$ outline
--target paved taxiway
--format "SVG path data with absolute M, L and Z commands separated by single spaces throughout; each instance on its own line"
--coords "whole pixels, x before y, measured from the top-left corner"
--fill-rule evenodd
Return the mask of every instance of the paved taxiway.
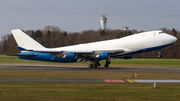
M 0 82 L 104 82 L 103 79 L 0 79 Z
M 142 83 L 156 83 L 154 82 L 159 83 L 180 83 L 180 80 L 144 80 L 138 79 L 132 80 L 134 79 L 130 80 L 132 79 L 0 79 L 0 82 L 111 82 L 126 83 L 124 82 L 133 83 L 137 83 L 135 82 Z
M 112 71 L 127 72 L 160 72 L 175 73 L 180 73 L 180 69 L 178 68 L 145 68 L 129 67 L 113 67 L 105 68 L 101 67 L 97 68 L 91 68 L 80 66 L 45 66 L 25 65 L 27 66 L 23 65 L 0 65 L 0 69 L 13 69 L 28 70 L 68 70 L 83 71 Z

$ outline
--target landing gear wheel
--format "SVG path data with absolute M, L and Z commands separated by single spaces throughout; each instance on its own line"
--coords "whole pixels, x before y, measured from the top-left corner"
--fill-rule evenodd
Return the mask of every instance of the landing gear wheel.
M 95 65 L 92 67 L 97 68 L 97 64 L 93 64 Z
M 105 64 L 104 67 L 107 68 L 110 66 L 107 64 Z
M 91 64 L 89 64 L 89 68 L 92 68 L 94 66 Z
M 161 55 L 158 55 L 158 58 L 161 58 Z
M 101 65 L 98 61 L 97 66 L 101 66 Z
M 100 67 L 100 65 L 99 61 L 94 61 L 92 65 L 93 65 L 93 68 L 97 68 L 99 65 Z
M 106 59 L 106 64 L 103 66 L 106 68 L 108 68 L 110 63 L 110 59 L 109 61 L 107 60 Z
M 100 65 L 99 60 L 95 60 L 89 64 L 89 68 L 96 68 L 100 66 L 101 64 Z

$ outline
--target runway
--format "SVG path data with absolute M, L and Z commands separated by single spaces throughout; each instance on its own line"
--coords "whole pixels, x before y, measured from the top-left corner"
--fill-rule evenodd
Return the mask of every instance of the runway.
M 113 82 L 126 83 L 124 82 L 134 83 L 135 81 L 134 80 L 130 80 L 126 79 L 128 80 L 124 79 L 0 79 L 0 82 Z
M 111 83 L 109 82 L 114 83 L 156 83 L 154 82 L 159 83 L 180 83 L 180 80 L 150 80 L 134 79 L 0 79 L 0 82 L 102 82 Z
M 102 67 L 96 68 L 91 68 L 80 66 L 48 66 L 42 65 L 44 66 L 30 65 L 0 65 L 0 69 L 12 69 L 27 70 L 66 70 L 81 71 L 110 71 L 125 72 L 156 72 L 171 73 L 180 73 L 180 69 L 178 68 L 146 68 L 144 67 L 145 68 L 140 67 L 142 68 L 134 67 L 112 67 L 106 68 Z
M 103 79 L 0 79 L 0 82 L 104 82 Z
M 134 83 L 135 81 L 134 80 L 130 80 L 126 79 L 128 80 L 124 79 L 0 79 L 0 82 L 113 82 L 126 83 L 124 82 Z

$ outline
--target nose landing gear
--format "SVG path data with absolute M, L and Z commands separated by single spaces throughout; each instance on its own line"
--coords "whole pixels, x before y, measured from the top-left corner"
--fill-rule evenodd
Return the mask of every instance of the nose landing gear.
M 161 58 L 161 49 L 159 49 L 158 52 L 158 58 Z

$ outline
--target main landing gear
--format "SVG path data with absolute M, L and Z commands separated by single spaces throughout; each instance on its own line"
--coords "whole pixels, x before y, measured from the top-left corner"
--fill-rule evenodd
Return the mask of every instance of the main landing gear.
M 101 65 L 98 60 L 91 62 L 91 64 L 89 64 L 89 68 L 96 68 L 100 66 Z M 110 63 L 110 60 L 106 60 L 106 64 L 103 66 L 106 68 L 108 68 Z
M 110 61 L 106 60 L 106 65 L 105 63 L 104 67 L 107 68 L 109 67 Z
M 97 68 L 99 65 L 100 67 L 100 65 L 99 61 L 93 61 L 90 65 L 89 63 L 89 68 Z

